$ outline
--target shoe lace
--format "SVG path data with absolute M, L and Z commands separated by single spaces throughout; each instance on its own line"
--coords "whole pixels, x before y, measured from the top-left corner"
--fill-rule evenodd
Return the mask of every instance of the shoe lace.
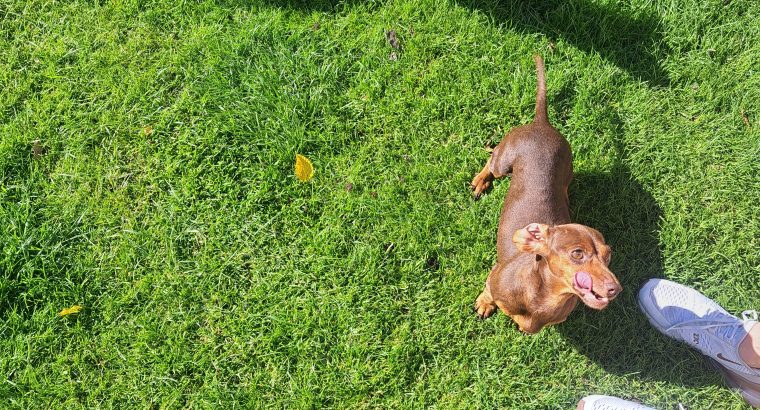
M 744 321 L 750 321 L 748 320 L 757 321 L 758 319 L 758 312 L 755 310 L 746 310 L 742 312 L 742 317 Z
M 668 328 L 668 331 L 673 330 L 684 330 L 697 328 L 698 329 L 705 330 L 722 340 L 727 341 L 733 340 L 737 332 L 744 331 L 743 326 L 744 322 L 751 320 L 757 321 L 758 317 L 758 312 L 754 310 L 745 310 L 742 314 L 742 321 L 730 315 L 724 314 L 717 317 L 709 317 L 699 318 L 682 322 Z M 710 341 L 706 340 L 702 343 L 709 345 Z

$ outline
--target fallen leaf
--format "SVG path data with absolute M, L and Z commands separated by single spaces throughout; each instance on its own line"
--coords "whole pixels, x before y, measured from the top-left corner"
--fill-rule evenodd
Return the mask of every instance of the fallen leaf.
M 153 134 L 154 130 L 153 130 L 152 126 L 148 125 L 143 128 L 143 132 L 145 136 L 149 136 Z
M 43 152 L 43 148 L 39 139 L 37 139 L 33 141 L 32 150 L 32 154 L 35 159 L 40 158 Z
M 62 311 L 57 314 L 61 317 L 66 316 L 75 313 L 79 313 L 82 308 L 82 306 L 78 305 L 74 305 L 69 308 L 66 308 L 62 310 Z
M 395 61 L 399 58 L 398 57 L 395 51 L 392 51 L 389 56 L 389 60 L 394 61 Z
M 747 127 L 750 127 L 750 123 L 748 117 L 744 111 L 745 110 L 741 109 L 740 113 L 743 121 Z
M 352 191 L 354 187 L 352 183 L 347 183 L 345 186 L 345 190 L 350 192 L 351 191 Z
M 397 34 L 395 30 L 391 30 L 387 32 L 386 33 L 386 38 L 392 48 L 397 49 L 400 47 L 400 42 L 397 36 Z
M 314 174 L 314 169 L 312 164 L 310 160 L 306 157 L 300 154 L 296 154 L 295 170 L 295 174 L 297 178 L 303 182 L 310 180 Z

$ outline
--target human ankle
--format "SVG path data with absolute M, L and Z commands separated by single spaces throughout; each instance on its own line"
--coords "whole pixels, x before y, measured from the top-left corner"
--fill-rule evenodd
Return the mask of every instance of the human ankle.
M 760 369 L 760 323 L 756 323 L 749 331 L 746 337 L 739 343 L 738 351 L 740 358 L 749 366 L 753 368 Z

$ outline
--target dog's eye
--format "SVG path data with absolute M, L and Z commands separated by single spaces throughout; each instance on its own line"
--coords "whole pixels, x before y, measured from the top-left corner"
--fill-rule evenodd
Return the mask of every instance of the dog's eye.
M 571 252 L 571 257 L 574 259 L 578 260 L 583 259 L 584 255 L 582 250 L 580 249 L 576 249 Z

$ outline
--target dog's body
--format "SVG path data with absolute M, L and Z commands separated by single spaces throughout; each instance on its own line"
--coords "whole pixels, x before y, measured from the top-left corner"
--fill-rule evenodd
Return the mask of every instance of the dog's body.
M 475 308 L 481 318 L 489 317 L 498 307 L 512 318 L 525 333 L 535 333 L 545 326 L 564 321 L 576 305 L 579 297 L 592 308 L 603 309 L 622 289 L 616 277 L 607 268 L 612 253 L 599 232 L 586 226 L 570 223 L 569 204 L 567 190 L 573 176 L 571 151 L 568 142 L 549 123 L 546 106 L 546 94 L 543 59 L 535 55 L 538 79 L 535 122 L 512 129 L 497 146 L 482 171 L 475 176 L 472 185 L 476 199 L 497 178 L 512 174 L 510 186 L 501 214 L 497 237 L 497 261 L 487 279 L 485 288 L 476 301 Z

